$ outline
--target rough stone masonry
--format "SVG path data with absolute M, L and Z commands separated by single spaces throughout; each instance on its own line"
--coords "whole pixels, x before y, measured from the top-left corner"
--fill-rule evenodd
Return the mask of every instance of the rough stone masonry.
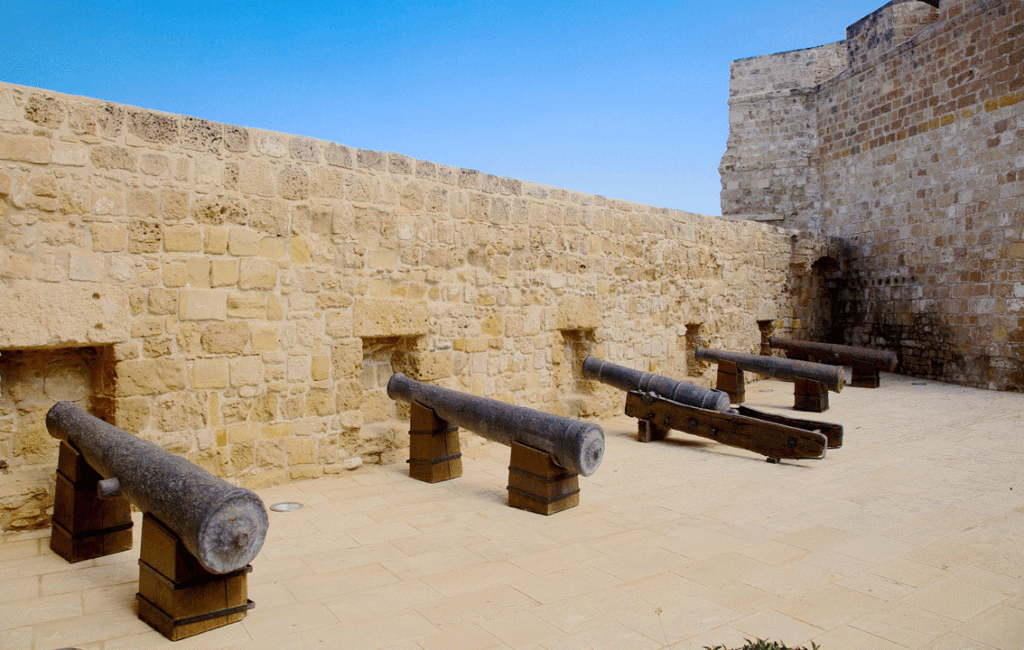
M 732 64 L 729 143 L 721 164 L 723 215 L 777 224 L 829 237 L 842 254 L 828 265 L 820 265 L 822 283 L 833 308 L 821 328 L 831 342 L 896 350 L 905 373 L 993 389 L 1024 391 L 1024 4 L 1018 0 L 895 0 L 847 28 L 845 41 L 810 49 L 740 60 Z
M 796 236 L 771 225 L 733 221 L 604 198 L 380 152 L 0 83 L 0 456 L 6 464 L 0 490 L 0 530 L 46 525 L 57 445 L 45 432 L 44 412 L 64 399 L 245 488 L 343 471 L 344 466 L 397 461 L 407 443 L 407 413 L 386 396 L 385 385 L 395 370 L 422 381 L 573 417 L 609 416 L 621 409 L 621 395 L 579 375 L 587 355 L 708 385 L 710 372 L 691 357 L 698 344 L 754 352 L 772 330 L 792 337 L 815 336 L 820 292 L 812 266 L 829 248 L 822 238 Z

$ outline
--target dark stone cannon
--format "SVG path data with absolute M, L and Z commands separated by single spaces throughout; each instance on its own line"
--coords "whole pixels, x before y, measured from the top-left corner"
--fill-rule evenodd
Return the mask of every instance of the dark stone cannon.
M 413 380 L 400 373 L 395 373 L 388 382 L 387 393 L 391 398 L 423 406 L 451 425 L 462 427 L 488 439 L 511 447 L 516 443 L 548 453 L 557 465 L 574 473 L 589 477 L 598 469 L 603 457 L 605 444 L 604 433 L 599 425 L 563 417 L 487 398 L 475 396 Z
M 728 394 L 720 390 L 706 389 L 689 383 L 623 367 L 589 356 L 583 362 L 582 373 L 585 378 L 597 380 L 627 392 L 625 414 L 638 420 L 638 441 L 645 442 L 664 439 L 672 429 L 712 440 L 721 444 L 753 451 L 776 461 L 780 459 L 816 459 L 824 457 L 826 448 L 836 448 L 842 445 L 842 426 L 812 422 L 771 415 L 743 407 L 732 411 Z
M 624 391 L 638 391 L 644 393 L 652 393 L 669 400 L 703 409 L 724 412 L 728 411 L 730 407 L 729 396 L 723 391 L 705 388 L 683 381 L 676 380 L 655 374 L 632 369 L 599 359 L 589 355 L 582 364 L 582 375 L 586 378 L 596 380 Z
M 880 386 L 879 371 L 893 372 L 898 364 L 898 356 L 894 351 L 880 350 L 853 346 L 769 337 L 770 348 L 783 350 L 789 358 L 835 365 L 848 366 L 852 367 L 852 376 L 851 385 L 857 387 L 876 387 Z
M 818 363 L 788 359 L 773 356 L 749 354 L 727 351 L 711 350 L 704 348 L 698 348 L 695 353 L 695 359 L 717 363 L 724 361 L 733 363 L 742 370 L 790 381 L 800 378 L 819 382 L 831 391 L 838 393 L 842 390 L 845 381 L 843 371 L 836 367 Z
M 840 365 L 851 365 L 855 363 L 867 363 L 883 371 L 893 371 L 897 364 L 897 356 L 895 352 L 884 350 L 878 350 L 860 347 L 770 337 L 769 344 L 772 348 L 804 355 L 810 360 L 823 363 L 832 363 Z
M 258 554 L 264 542 L 269 522 L 262 500 L 253 492 L 232 485 L 184 459 L 169 453 L 153 443 L 139 438 L 87 413 L 72 402 L 57 402 L 47 413 L 46 426 L 53 437 L 69 442 L 102 479 L 98 484 L 99 495 L 104 498 L 122 495 L 144 512 L 155 517 L 180 538 L 185 548 L 212 574 L 225 574 L 243 569 Z
M 814 362 L 789 359 L 781 357 L 697 348 L 694 355 L 697 360 L 713 362 L 718 365 L 717 388 L 728 393 L 735 404 L 745 400 L 745 384 L 742 372 L 748 371 L 795 383 L 795 410 L 822 412 L 828 409 L 828 391 L 839 393 L 843 387 L 845 379 L 843 368 Z

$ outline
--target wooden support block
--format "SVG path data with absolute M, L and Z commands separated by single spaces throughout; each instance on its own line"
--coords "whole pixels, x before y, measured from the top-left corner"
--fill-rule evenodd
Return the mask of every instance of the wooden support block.
M 829 408 L 828 397 L 828 389 L 820 382 L 797 377 L 794 382 L 794 409 L 799 411 L 812 412 L 824 412 Z
M 216 574 L 206 571 L 184 546 L 178 536 L 147 512 L 143 518 L 142 541 L 140 555 L 139 591 L 137 595 L 139 618 L 171 640 L 176 641 L 242 620 L 254 604 L 247 597 L 247 575 L 251 570 L 251 565 L 226 574 Z
M 853 364 L 852 369 L 851 386 L 855 387 L 872 388 L 876 388 L 880 386 L 880 372 L 873 364 L 867 363 L 861 364 Z
M 460 477 L 463 471 L 461 457 L 458 427 L 450 426 L 448 422 L 440 418 L 430 409 L 416 402 L 412 402 L 410 418 L 410 441 L 409 474 L 412 478 L 426 482 L 433 483 Z
M 730 402 L 734 404 L 739 404 L 745 401 L 745 381 L 743 371 L 738 368 L 736 363 L 728 361 L 720 360 L 717 364 L 717 377 L 716 388 L 727 393 L 730 398 Z
M 212 612 L 211 614 L 179 619 L 175 619 L 142 596 L 137 594 L 139 618 L 172 641 L 176 641 L 193 636 L 240 621 L 245 617 L 247 611 L 255 605 L 250 600 L 245 604 Z
M 158 519 L 146 512 L 143 517 L 140 556 L 140 562 L 144 563 L 172 582 L 177 583 L 185 583 L 211 575 L 200 563 L 198 559 L 188 551 L 178 536 Z
M 509 506 L 540 514 L 549 515 L 579 505 L 579 491 L 578 474 L 569 471 L 555 464 L 549 453 L 514 442 L 511 447 L 509 471 L 508 500 Z
M 89 485 L 94 485 L 102 478 L 88 463 L 73 443 L 63 440 L 60 445 L 57 471 L 64 475 L 72 483 L 82 485 L 83 490 Z
M 97 483 L 102 478 L 85 460 L 76 448 L 68 441 L 61 442 L 57 471 L 55 475 L 55 497 L 50 546 L 55 553 L 72 563 L 103 556 L 131 549 L 133 543 L 130 501 L 123 497 L 101 499 L 97 494 Z
M 664 440 L 671 430 L 666 426 L 660 425 L 649 419 L 638 419 L 638 441 L 643 442 L 647 442 Z

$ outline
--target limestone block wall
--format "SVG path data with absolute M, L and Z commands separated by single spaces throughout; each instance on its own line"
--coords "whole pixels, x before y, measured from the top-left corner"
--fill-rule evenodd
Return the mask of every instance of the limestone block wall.
M 774 165 L 766 156 L 731 147 L 723 161 L 723 213 L 743 219 L 800 202 L 804 206 L 776 223 L 836 240 L 835 268 L 822 276 L 833 303 L 829 329 L 832 341 L 893 349 L 899 353 L 903 372 L 994 389 L 1021 390 L 1024 376 L 1024 158 L 1024 4 L 1008 0 L 942 0 L 938 4 L 905 0 L 890 3 L 847 29 L 845 69 L 806 90 L 804 106 L 815 115 L 803 124 L 817 126 L 800 137 L 781 135 L 774 142 L 790 151 L 813 151 L 802 171 L 783 156 L 774 170 L 762 171 L 757 165 Z M 737 97 L 753 97 L 751 112 L 777 113 L 771 94 L 787 75 L 789 55 L 775 55 L 737 62 L 738 67 L 771 69 L 771 73 L 733 83 Z M 747 197 L 729 191 L 730 185 L 749 186 L 777 173 L 789 189 L 767 186 Z M 730 144 L 764 132 L 757 124 L 736 120 Z M 800 187 L 800 175 L 818 182 Z M 766 98 L 759 99 L 755 90 L 760 82 Z M 794 74 L 795 83 L 802 84 L 806 77 Z
M 728 217 L 781 223 L 787 227 L 808 230 L 817 228 L 821 204 L 821 186 L 817 163 L 817 120 L 815 86 L 846 68 L 846 45 L 841 42 L 825 46 L 735 61 L 731 66 L 729 109 L 729 140 L 719 168 L 723 187 L 721 195 L 722 213 Z
M 939 19 L 938 0 L 933 3 L 920 0 L 896 0 L 887 4 L 881 9 L 872 13 L 847 28 L 845 44 L 847 55 L 847 67 L 852 69 L 866 65 L 885 55 L 895 47 L 906 42 L 918 34 L 923 28 Z M 947 0 L 947 6 L 955 0 Z
M 899 349 L 903 367 L 910 373 L 991 388 L 1021 390 L 1024 385 L 1024 62 L 1024 3 L 981 0 L 942 1 L 939 21 L 879 58 L 875 64 L 853 69 L 821 87 L 818 111 L 825 231 L 849 243 L 851 254 L 842 292 L 847 335 L 853 345 L 879 344 Z
M 0 491 L 0 529 L 44 524 L 58 446 L 42 429 L 42 415 L 56 399 L 74 399 L 90 411 L 242 485 L 255 486 L 337 472 L 357 464 L 402 460 L 407 440 L 407 411 L 387 398 L 383 386 L 397 369 L 419 380 L 571 416 L 608 416 L 622 411 L 622 394 L 579 377 L 579 363 L 590 352 L 619 363 L 710 384 L 710 372 L 686 357 L 698 343 L 756 352 L 765 326 L 800 330 L 806 303 L 790 295 L 809 265 L 789 236 L 773 227 L 650 207 L 343 145 L 0 83 L 0 456 L 5 474 Z

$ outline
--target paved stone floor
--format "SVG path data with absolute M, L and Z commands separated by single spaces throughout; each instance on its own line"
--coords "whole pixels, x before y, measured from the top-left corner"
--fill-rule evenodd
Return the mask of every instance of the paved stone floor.
M 463 478 L 432 485 L 407 478 L 405 464 L 365 467 L 352 472 L 258 491 L 267 504 L 299 500 L 305 508 L 293 513 L 271 513 L 271 531 L 249 577 L 249 595 L 257 604 L 244 621 L 175 643 L 174 648 L 409 650 L 510 648 L 554 650 L 732 647 L 757 637 L 836 650 L 953 649 L 1024 649 L 1024 395 L 990 392 L 885 374 L 881 390 L 846 388 L 820 416 L 792 413 L 792 385 L 768 380 L 748 385 L 748 404 L 845 425 L 845 443 L 822 460 L 771 464 L 753 454 L 675 432 L 665 442 L 637 443 L 634 420 L 622 417 L 603 422 L 608 443 L 602 468 L 581 482 L 581 506 L 547 517 L 506 507 L 508 448 L 492 443 L 466 445 Z M 48 549 L 48 531 L 0 536 L 0 648 L 14 650 L 169 648 L 173 645 L 136 617 L 138 539 L 132 551 L 70 566 Z

